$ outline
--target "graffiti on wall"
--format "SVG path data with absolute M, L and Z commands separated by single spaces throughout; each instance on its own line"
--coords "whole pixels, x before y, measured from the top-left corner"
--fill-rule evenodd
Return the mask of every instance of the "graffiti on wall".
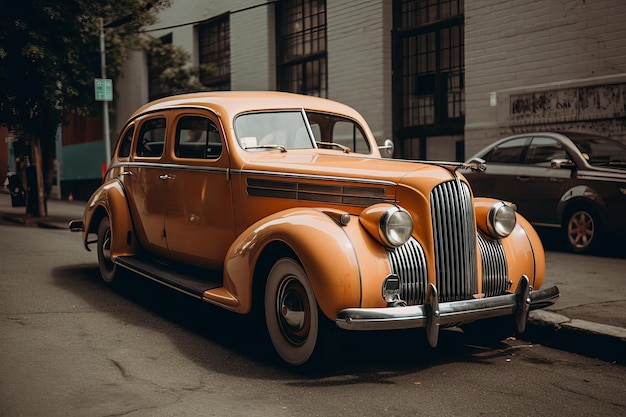
M 513 125 L 543 124 L 618 118 L 626 117 L 626 83 L 596 86 L 578 87 L 515 95 L 510 95 L 510 120 Z

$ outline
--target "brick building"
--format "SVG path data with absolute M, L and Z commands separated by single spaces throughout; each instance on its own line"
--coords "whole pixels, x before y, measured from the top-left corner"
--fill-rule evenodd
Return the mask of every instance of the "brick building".
M 379 142 L 392 137 L 396 145 L 396 157 L 438 160 L 463 160 L 481 147 L 510 132 L 550 129 L 593 131 L 626 141 L 626 4 L 621 0 L 540 0 L 522 2 L 511 0 L 275 0 L 173 0 L 170 8 L 160 13 L 158 23 L 148 28 L 146 34 L 185 48 L 192 56 L 193 65 L 212 64 L 216 72 L 201 82 L 211 89 L 294 91 L 331 98 L 355 107 L 366 117 Z M 150 57 L 136 50 L 124 66 L 122 77 L 114 82 L 117 95 L 111 126 L 112 143 L 127 117 L 139 106 L 160 95 L 149 66 Z M 64 171 L 80 177 L 74 166 L 77 148 L 62 147 Z

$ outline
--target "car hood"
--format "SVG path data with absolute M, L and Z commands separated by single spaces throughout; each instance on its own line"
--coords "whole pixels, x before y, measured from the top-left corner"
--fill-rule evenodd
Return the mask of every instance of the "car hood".
M 351 179 L 358 182 L 386 182 L 390 185 L 403 185 L 420 190 L 423 194 L 428 195 L 435 185 L 454 179 L 454 163 L 447 165 L 440 163 L 429 163 L 381 158 L 371 158 L 354 155 L 346 155 L 321 151 L 314 153 L 308 152 L 289 151 L 283 153 L 273 152 L 265 152 L 247 160 L 241 171 L 275 174 L 285 177 L 309 177 L 313 179 L 346 181 Z

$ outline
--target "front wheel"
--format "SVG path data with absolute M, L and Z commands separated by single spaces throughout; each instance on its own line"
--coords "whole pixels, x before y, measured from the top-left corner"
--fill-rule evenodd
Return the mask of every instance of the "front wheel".
M 113 261 L 110 253 L 112 236 L 109 217 L 104 216 L 100 222 L 97 235 L 97 254 L 100 273 L 103 280 L 108 284 L 112 284 L 114 281 L 118 273 L 118 268 Z
M 565 218 L 564 227 L 566 242 L 570 250 L 577 253 L 583 253 L 588 252 L 597 245 L 600 237 L 600 225 L 594 212 L 585 208 L 578 208 L 568 212 Z
M 319 313 L 317 303 L 313 291 L 306 273 L 300 264 L 291 258 L 281 258 L 274 264 L 269 273 L 265 288 L 264 304 L 266 324 L 269 336 L 276 352 L 286 362 L 291 365 L 302 365 L 308 362 L 313 356 L 319 344 L 320 334 L 320 323 L 325 324 L 323 314 Z

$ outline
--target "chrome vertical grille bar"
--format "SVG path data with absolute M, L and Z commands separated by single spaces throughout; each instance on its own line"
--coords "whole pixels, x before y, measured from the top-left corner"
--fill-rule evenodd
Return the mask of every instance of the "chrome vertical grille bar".
M 395 249 L 388 249 L 387 253 L 392 272 L 398 276 L 400 281 L 400 296 L 402 300 L 406 301 L 408 305 L 419 305 L 424 304 L 427 281 L 426 259 L 423 249 L 417 240 L 411 238 L 407 243 Z
M 480 233 L 478 233 L 478 240 L 481 256 L 483 278 L 482 279 L 482 290 L 487 297 L 503 294 L 509 289 L 508 268 L 505 255 L 504 250 L 501 244 L 498 240 L 492 240 L 488 239 Z
M 436 279 L 441 301 L 454 301 L 472 298 L 477 292 L 477 267 L 476 236 L 474 214 L 469 186 L 457 179 L 439 185 L 433 189 L 430 196 L 431 204 L 435 253 L 435 267 L 437 275 Z

